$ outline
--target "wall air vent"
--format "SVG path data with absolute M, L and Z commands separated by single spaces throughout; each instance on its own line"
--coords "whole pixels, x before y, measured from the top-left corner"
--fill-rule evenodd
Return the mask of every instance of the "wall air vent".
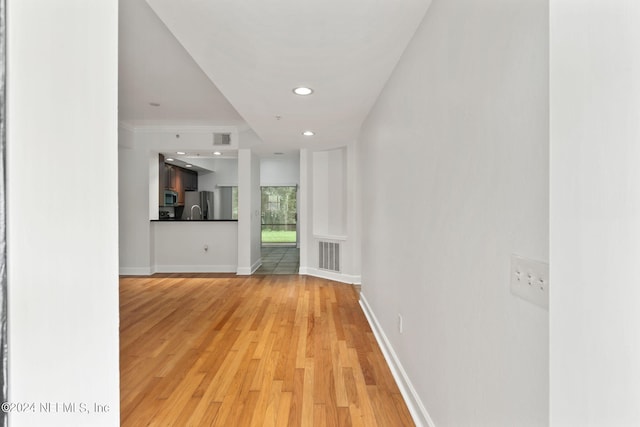
M 340 243 L 335 242 L 319 241 L 319 249 L 318 247 L 319 260 L 318 265 L 319 269 L 337 272 L 340 272 Z
M 226 146 L 231 145 L 231 134 L 225 133 L 214 133 L 213 136 L 213 145 L 216 146 Z

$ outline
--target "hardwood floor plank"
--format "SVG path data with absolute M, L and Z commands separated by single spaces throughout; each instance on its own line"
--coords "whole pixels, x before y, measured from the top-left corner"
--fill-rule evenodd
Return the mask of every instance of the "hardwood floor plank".
M 362 414 L 362 412 L 359 407 L 355 404 L 351 404 L 349 408 L 349 412 L 351 421 L 352 422 L 352 426 L 357 427 L 368 427 L 364 422 Z
M 399 425 L 406 426 L 413 426 L 414 424 L 405 402 L 400 392 L 391 394 L 395 408 L 395 412 L 398 416 Z
M 238 350 L 233 350 L 229 352 L 216 376 L 212 381 L 215 386 L 216 387 L 210 386 L 207 392 L 211 392 L 210 395 L 213 401 L 223 401 L 235 377 L 235 375 L 241 367 L 241 362 L 245 353 L 248 355 L 247 350 L 251 342 L 250 339 L 248 339 L 241 341 L 245 344 Z
M 291 392 L 282 392 L 280 398 L 275 426 L 278 427 L 284 427 L 288 426 L 289 416 L 291 408 L 292 394 Z
M 315 404 L 313 408 L 313 423 L 308 425 L 319 426 L 328 426 L 326 414 L 326 408 L 324 404 Z
M 378 425 L 373 410 L 367 389 L 368 385 L 366 382 L 362 366 L 358 369 L 352 369 L 357 398 L 357 405 L 360 410 L 360 416 L 364 424 L 368 427 L 374 427 Z M 352 360 L 361 360 L 356 349 L 350 349 L 351 356 Z
M 188 423 L 194 413 L 196 408 L 200 402 L 200 398 L 196 397 L 191 397 L 184 405 L 182 408 L 177 409 L 178 415 L 174 420 L 172 425 L 179 426 L 184 426 L 195 425 Z M 206 423 L 204 413 L 206 413 L 206 409 L 203 414 L 199 418 L 198 425 L 211 425 Z
M 306 426 L 313 426 L 314 406 L 314 398 L 313 394 L 315 377 L 314 374 L 314 359 L 307 359 L 305 364 L 304 375 L 304 389 L 302 399 L 302 418 L 301 425 Z
M 296 368 L 296 372 L 294 376 L 294 387 L 287 426 L 300 426 L 302 422 L 302 412 L 304 388 L 304 376 L 305 372 L 304 368 Z
M 337 409 L 338 417 L 338 421 L 337 425 L 340 427 L 348 427 L 352 426 L 351 417 L 348 407 L 344 408 L 340 407 L 338 408 Z
M 122 425 L 134 425 L 133 423 L 129 423 L 129 419 L 134 415 L 132 414 L 140 415 L 140 412 L 144 410 L 144 406 L 140 406 L 143 401 L 147 398 L 147 394 L 143 392 L 128 392 L 127 395 L 121 393 L 121 411 L 120 416 Z M 159 381 L 159 378 L 153 377 L 145 386 L 142 390 L 145 390 L 146 388 L 153 389 L 154 384 L 152 383 Z
M 259 401 L 256 406 L 251 423 L 251 427 L 275 427 L 277 422 L 278 408 L 282 394 L 282 381 L 272 381 L 269 393 L 262 393 L 261 396 L 262 401 Z
M 390 413 L 394 413 L 395 411 L 394 403 L 391 396 L 387 396 L 385 392 L 381 391 L 378 387 L 371 386 L 367 386 L 367 390 L 369 394 L 369 398 L 377 423 L 382 426 L 390 425 L 393 421 L 389 416 Z
M 358 303 L 358 294 L 352 286 L 318 278 L 294 275 L 241 277 L 232 275 L 171 274 L 149 277 L 124 277 L 120 279 L 121 339 L 121 426 L 237 426 L 241 427 L 310 426 L 412 426 L 413 422 Z
M 304 325 L 298 329 L 298 343 L 295 362 L 295 367 L 303 369 L 306 357 L 307 341 L 307 322 L 305 317 L 303 320 Z
M 210 387 L 202 398 L 203 403 L 209 400 L 218 401 L 222 403 L 216 417 L 214 425 L 219 426 L 224 426 L 233 424 L 233 420 L 237 420 L 244 408 L 244 402 L 250 394 L 250 385 L 257 369 L 257 360 L 251 358 L 252 350 L 256 344 L 254 341 L 247 350 L 242 361 L 238 366 L 248 366 L 247 369 L 229 371 L 228 376 L 233 376 L 227 388 L 217 394 L 224 396 L 215 398 L 215 394 L 219 391 L 214 386 L 220 382 L 213 381 Z M 230 424 L 228 420 L 232 421 Z
M 180 416 L 182 411 L 190 400 L 194 389 L 196 388 L 205 375 L 202 374 L 196 374 L 188 378 L 184 378 L 182 382 L 175 387 L 173 391 L 165 398 L 169 403 L 162 406 L 160 410 L 149 425 L 150 426 L 177 425 L 174 421 Z
M 284 358 L 284 375 L 282 376 L 283 384 L 283 391 L 292 391 L 293 389 L 294 376 L 297 365 L 297 359 L 299 352 L 300 342 L 299 337 L 301 337 L 305 334 L 301 334 L 301 327 L 298 325 L 293 327 L 293 332 L 291 333 L 290 344 L 287 349 L 283 349 L 281 352 L 281 359 Z
M 271 298 L 266 298 L 262 303 L 258 311 L 250 328 L 251 331 L 256 331 L 260 323 L 265 315 L 267 309 L 271 303 Z

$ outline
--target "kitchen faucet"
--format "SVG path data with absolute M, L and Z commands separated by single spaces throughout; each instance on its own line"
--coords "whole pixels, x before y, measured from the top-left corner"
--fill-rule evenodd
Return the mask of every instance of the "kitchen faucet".
M 200 217 L 201 220 L 202 218 L 202 211 L 199 205 L 196 204 L 191 207 L 191 219 L 193 220 L 194 218 L 193 213 L 193 209 L 197 207 L 199 211 Z

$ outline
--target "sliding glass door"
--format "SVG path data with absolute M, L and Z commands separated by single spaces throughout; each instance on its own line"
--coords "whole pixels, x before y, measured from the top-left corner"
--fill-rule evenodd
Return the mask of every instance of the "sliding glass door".
M 297 187 L 293 186 L 267 186 L 261 188 L 262 212 L 262 244 L 284 244 L 295 245 L 297 241 L 296 227 L 297 221 Z

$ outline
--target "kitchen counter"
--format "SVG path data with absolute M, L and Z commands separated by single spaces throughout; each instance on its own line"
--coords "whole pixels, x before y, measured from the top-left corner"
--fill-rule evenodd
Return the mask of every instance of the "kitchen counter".
M 151 220 L 152 255 L 153 259 L 154 272 L 172 273 L 187 272 L 233 273 L 237 272 L 238 242 L 238 220 L 194 220 L 166 219 L 164 220 Z

